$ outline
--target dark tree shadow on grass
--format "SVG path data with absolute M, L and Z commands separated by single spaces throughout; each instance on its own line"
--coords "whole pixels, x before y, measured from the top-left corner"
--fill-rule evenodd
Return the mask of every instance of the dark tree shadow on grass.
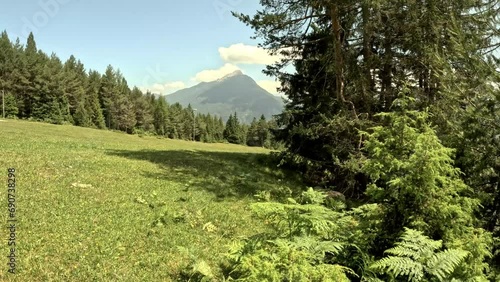
M 302 187 L 299 175 L 295 172 L 279 169 L 276 164 L 269 155 L 254 153 L 212 152 L 201 151 L 173 150 L 158 151 L 152 150 L 133 151 L 116 150 L 107 152 L 108 155 L 123 157 L 128 159 L 148 161 L 158 165 L 162 169 L 162 173 L 145 173 L 144 176 L 156 179 L 164 179 L 186 184 L 187 189 L 191 187 L 198 187 L 214 194 L 221 200 L 230 197 L 246 197 L 254 195 L 259 191 L 265 190 L 277 193 L 290 189 L 293 193 L 297 193 Z

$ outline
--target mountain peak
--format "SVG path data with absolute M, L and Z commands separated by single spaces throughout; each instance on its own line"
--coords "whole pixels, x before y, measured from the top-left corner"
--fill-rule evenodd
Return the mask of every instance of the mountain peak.
M 226 75 L 220 79 L 218 80 L 220 81 L 225 80 L 225 79 L 237 76 L 243 75 L 243 72 L 241 70 L 237 70 L 231 73 Z
M 250 76 L 244 74 L 240 71 L 235 71 L 215 81 L 197 85 L 189 88 L 183 89 L 167 96 L 167 101 L 172 104 L 179 103 L 182 105 L 190 105 L 194 108 L 198 109 L 198 113 L 209 113 L 217 115 L 221 117 L 225 120 L 236 111 L 240 120 L 244 123 L 250 124 L 254 117 L 258 118 L 263 114 L 266 118 L 270 118 L 283 110 L 283 103 L 258 85 Z

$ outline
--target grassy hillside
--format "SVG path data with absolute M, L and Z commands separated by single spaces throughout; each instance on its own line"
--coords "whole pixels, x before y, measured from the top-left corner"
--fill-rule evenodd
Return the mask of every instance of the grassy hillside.
M 7 167 L 16 167 L 17 199 L 17 275 L 7 274 L 7 257 L 9 250 L 5 239 L 0 247 L 1 263 L 0 280 L 35 281 L 169 281 L 179 279 L 181 271 L 194 261 L 207 261 L 217 276 L 222 277 L 218 266 L 229 243 L 239 237 L 253 234 L 264 228 L 263 224 L 253 219 L 247 207 L 259 189 L 292 189 L 299 186 L 275 168 L 269 167 L 263 162 L 268 150 L 225 144 L 207 144 L 127 135 L 118 133 L 74 127 L 6 120 L 0 122 L 0 169 L 3 179 L 7 179 Z M 7 182 L 2 180 L 0 220 L 5 223 L 7 219 Z M 8 239 L 8 230 L 2 229 L 0 237 Z

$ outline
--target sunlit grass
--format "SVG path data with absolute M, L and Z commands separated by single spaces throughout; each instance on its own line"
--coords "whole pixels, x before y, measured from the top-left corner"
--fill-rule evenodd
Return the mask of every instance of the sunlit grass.
M 194 261 L 206 261 L 220 278 L 218 263 L 222 263 L 228 244 L 242 236 L 252 235 L 265 228 L 262 223 L 252 218 L 248 206 L 257 191 L 263 189 L 296 189 L 299 185 L 280 171 L 265 164 L 267 150 L 226 144 L 206 144 L 174 140 L 134 136 L 92 129 L 8 120 L 0 123 L 0 170 L 6 180 L 8 167 L 17 168 L 17 238 L 18 274 L 7 274 L 8 241 L 1 244 L 0 275 L 0 280 L 35 281 L 169 281 L 179 279 L 180 272 Z M 5 223 L 7 219 L 6 200 L 7 185 L 5 180 L 0 195 L 4 202 L 4 212 L 0 212 L 0 219 Z M 7 240 L 8 230 L 2 229 L 1 236 Z

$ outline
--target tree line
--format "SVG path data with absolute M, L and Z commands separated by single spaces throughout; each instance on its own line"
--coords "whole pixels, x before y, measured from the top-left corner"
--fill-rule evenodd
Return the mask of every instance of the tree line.
M 222 118 L 215 115 L 198 113 L 190 106 L 184 107 L 177 103 L 169 105 L 164 96 L 156 95 L 148 91 L 144 93 L 137 87 L 130 87 L 121 72 L 109 64 L 103 75 L 94 70 L 87 71 L 83 63 L 72 56 L 64 63 L 54 52 L 50 56 L 37 48 L 33 33 L 29 35 L 25 47 L 18 39 L 13 43 L 5 30 L 0 36 L 0 89 L 2 102 L 5 106 L 4 113 L 5 117 L 33 120 L 57 124 L 69 124 L 85 127 L 123 131 L 127 133 L 154 134 L 174 139 L 193 140 L 205 142 L 227 142 L 252 146 L 273 147 L 277 143 L 272 140 L 270 130 L 277 125 L 273 120 L 267 121 L 263 115 L 259 121 L 248 125 L 240 123 L 235 112 L 225 124 Z

